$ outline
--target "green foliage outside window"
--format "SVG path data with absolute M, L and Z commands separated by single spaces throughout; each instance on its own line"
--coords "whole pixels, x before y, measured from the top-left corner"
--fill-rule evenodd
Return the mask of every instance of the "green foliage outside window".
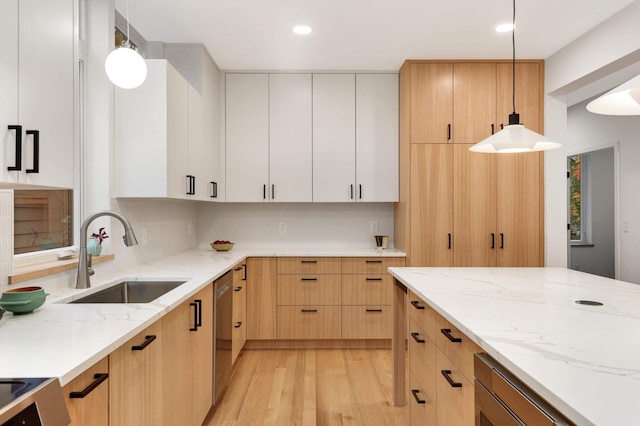
M 570 224 L 570 241 L 581 240 L 581 189 L 581 156 L 575 156 L 573 157 L 569 157 L 569 175 L 570 185 L 569 192 L 570 202 L 569 208 Z

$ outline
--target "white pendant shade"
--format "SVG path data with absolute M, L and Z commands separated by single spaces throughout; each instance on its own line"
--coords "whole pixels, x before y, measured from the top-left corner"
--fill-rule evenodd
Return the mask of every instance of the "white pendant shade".
M 143 58 L 133 49 L 126 47 L 120 47 L 111 52 L 107 57 L 105 61 L 105 70 L 108 77 L 116 86 L 126 89 L 136 88 L 142 84 L 146 78 L 147 74 L 147 67 Z
M 587 110 L 593 113 L 607 115 L 640 115 L 640 75 L 639 75 L 590 102 L 587 106 Z
M 469 151 L 485 153 L 515 153 L 539 151 L 552 149 L 560 147 L 560 143 L 554 142 L 544 136 L 525 128 L 522 124 L 506 125 L 503 129 L 469 148 Z

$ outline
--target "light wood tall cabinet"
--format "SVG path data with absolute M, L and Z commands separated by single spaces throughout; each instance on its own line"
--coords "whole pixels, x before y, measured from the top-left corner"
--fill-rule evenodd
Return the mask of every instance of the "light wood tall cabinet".
M 499 130 L 513 110 L 511 62 L 502 61 L 406 61 L 400 73 L 400 200 L 395 207 L 395 246 L 407 253 L 407 266 L 542 266 L 544 261 L 543 244 L 543 153 L 493 155 L 468 152 L 468 147 Z M 542 129 L 542 116 L 543 61 L 523 61 L 516 64 L 516 110 L 529 128 L 538 131 Z
M 71 381 L 62 388 L 63 393 L 71 421 L 71 425 L 78 426 L 86 425 L 97 426 L 109 426 L 109 361 L 107 356 L 101 360 Z

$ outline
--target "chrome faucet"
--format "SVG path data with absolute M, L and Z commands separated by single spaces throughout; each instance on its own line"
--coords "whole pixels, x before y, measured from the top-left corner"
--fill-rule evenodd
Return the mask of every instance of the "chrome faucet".
M 137 240 L 130 223 L 123 215 L 115 211 L 107 210 L 96 212 L 87 217 L 82 224 L 80 232 L 80 246 L 78 266 L 78 271 L 76 284 L 76 288 L 81 289 L 85 289 L 90 287 L 90 277 L 94 272 L 91 263 L 91 254 L 87 254 L 87 238 L 88 228 L 91 222 L 95 219 L 102 216 L 111 216 L 117 219 L 123 224 L 125 231 L 123 238 L 125 246 L 129 247 L 138 244 Z

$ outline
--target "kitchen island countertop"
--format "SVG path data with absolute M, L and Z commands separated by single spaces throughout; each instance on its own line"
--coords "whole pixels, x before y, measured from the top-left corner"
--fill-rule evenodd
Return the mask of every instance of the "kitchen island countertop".
M 0 322 L 0 339 L 3 349 L 0 353 L 0 377 L 58 377 L 63 386 L 177 306 L 184 302 L 241 261 L 251 256 L 272 257 L 278 256 L 347 257 L 404 257 L 405 253 L 395 250 L 377 251 L 373 249 L 271 247 L 237 247 L 227 252 L 216 252 L 211 249 L 195 249 L 173 256 L 145 264 L 121 270 L 114 274 L 103 274 L 99 269 L 92 278 L 92 287 L 88 289 L 75 289 L 66 282 L 57 283 L 55 278 L 45 280 L 43 286 L 49 295 L 44 306 L 29 314 L 17 315 L 6 313 Z M 132 304 L 68 304 L 67 302 L 97 291 L 120 279 L 137 277 L 154 279 L 185 279 L 185 283 L 150 303 Z M 26 282 L 2 289 L 31 285 Z
M 390 268 L 391 274 L 536 392 L 570 419 L 580 425 L 592 424 L 607 425 L 636 424 L 640 418 L 640 294 L 640 286 L 563 268 Z M 603 306 L 579 305 L 577 300 L 599 301 Z

